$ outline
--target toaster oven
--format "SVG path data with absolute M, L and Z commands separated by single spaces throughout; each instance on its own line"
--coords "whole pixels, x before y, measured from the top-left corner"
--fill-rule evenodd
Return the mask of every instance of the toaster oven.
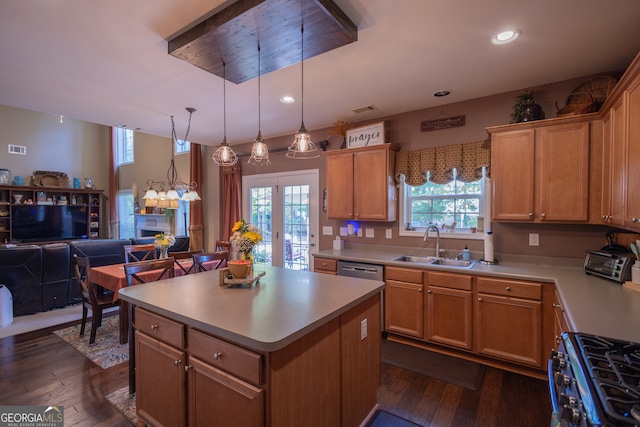
M 631 268 L 634 263 L 635 258 L 631 258 L 632 254 L 614 254 L 601 251 L 588 251 L 584 263 L 584 270 L 587 274 L 596 275 L 622 284 L 626 281 L 631 280 Z

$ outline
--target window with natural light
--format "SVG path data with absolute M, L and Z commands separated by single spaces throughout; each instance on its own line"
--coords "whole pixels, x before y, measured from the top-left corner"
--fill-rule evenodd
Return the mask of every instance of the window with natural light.
M 455 222 L 455 231 L 470 232 L 472 228 L 478 228 L 478 218 L 484 215 L 485 179 L 467 183 L 456 180 L 455 168 L 454 171 L 454 178 L 451 182 L 444 184 L 436 184 L 428 180 L 423 186 L 410 186 L 402 182 L 401 195 L 400 215 L 402 219 L 402 235 L 412 235 L 412 230 L 423 233 L 427 225 L 435 224 L 440 228 L 450 228 Z
M 120 190 L 117 197 L 118 209 L 119 231 L 119 239 L 128 239 L 134 237 L 134 219 L 133 215 L 134 211 L 134 198 L 132 190 Z
M 190 152 L 190 141 L 179 139 L 176 140 L 175 149 L 175 153 L 173 154 L 181 154 Z
M 114 133 L 116 144 L 116 148 L 117 166 L 121 165 L 135 162 L 134 161 L 134 131 L 124 128 L 116 127 L 114 128 Z

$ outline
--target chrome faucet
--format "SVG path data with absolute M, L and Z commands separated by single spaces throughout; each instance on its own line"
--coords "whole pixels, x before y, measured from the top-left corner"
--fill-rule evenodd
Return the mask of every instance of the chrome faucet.
M 435 252 L 437 257 L 441 256 L 440 241 L 440 235 L 438 227 L 434 224 L 430 224 L 428 225 L 427 225 L 423 239 L 424 243 L 428 241 L 428 234 L 430 230 L 435 230 L 436 234 L 436 241 Z M 444 250 L 441 251 L 444 252 Z

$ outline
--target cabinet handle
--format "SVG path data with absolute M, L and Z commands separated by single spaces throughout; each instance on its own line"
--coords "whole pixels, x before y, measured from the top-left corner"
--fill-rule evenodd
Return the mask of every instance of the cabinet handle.
M 218 352 L 217 352 L 213 354 L 213 358 L 214 360 L 218 360 L 222 358 L 222 353 Z
M 358 218 L 359 217 L 359 213 L 356 213 L 355 217 Z
M 327 267 L 327 265 L 324 261 L 322 264 L 323 267 Z
M 506 288 L 506 291 L 510 291 L 511 289 L 508 285 Z
M 150 329 L 153 330 L 159 329 L 157 328 L 160 327 L 156 324 L 152 324 L 151 326 L 150 324 Z
M 184 370 L 185 368 L 185 372 L 187 372 L 193 367 L 190 365 L 185 365 Z
M 533 213 L 530 212 L 528 215 L 531 219 L 533 217 Z
M 481 299 L 479 296 L 478 301 L 482 301 L 482 297 Z
M 558 304 L 552 303 L 552 307 L 556 308 L 560 308 L 562 307 Z
M 352 217 L 354 215 L 351 213 L 349 213 L 349 217 Z
M 428 294 L 432 294 L 432 291 L 430 290 L 427 291 Z
M 418 291 L 421 292 L 424 290 L 421 288 L 419 288 Z
M 542 213 L 541 216 L 543 218 L 547 217 L 546 216 L 546 213 Z
M 180 360 L 174 360 L 174 364 L 175 366 L 179 366 L 180 365 L 182 361 Z
M 632 217 L 632 222 L 635 222 L 633 223 L 637 222 L 637 219 L 635 217 Z

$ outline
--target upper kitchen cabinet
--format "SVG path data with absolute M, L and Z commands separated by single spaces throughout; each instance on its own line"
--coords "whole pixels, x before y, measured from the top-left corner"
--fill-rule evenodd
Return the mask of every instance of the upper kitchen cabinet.
M 330 151 L 326 152 L 327 186 L 327 217 L 330 219 L 380 221 L 390 222 L 396 220 L 397 204 L 397 190 L 394 183 L 394 177 L 395 159 L 399 146 L 392 144 L 383 144 L 369 147 Z
M 598 118 L 597 113 L 573 117 L 553 119 L 486 128 L 491 137 L 492 220 L 497 221 L 521 222 L 586 223 L 590 220 L 590 149 L 592 142 L 590 137 L 591 121 Z
M 604 143 L 605 155 L 602 160 L 603 164 L 603 206 L 601 221 L 607 224 L 618 226 L 633 231 L 640 231 L 640 54 L 625 73 L 601 109 L 604 119 Z

